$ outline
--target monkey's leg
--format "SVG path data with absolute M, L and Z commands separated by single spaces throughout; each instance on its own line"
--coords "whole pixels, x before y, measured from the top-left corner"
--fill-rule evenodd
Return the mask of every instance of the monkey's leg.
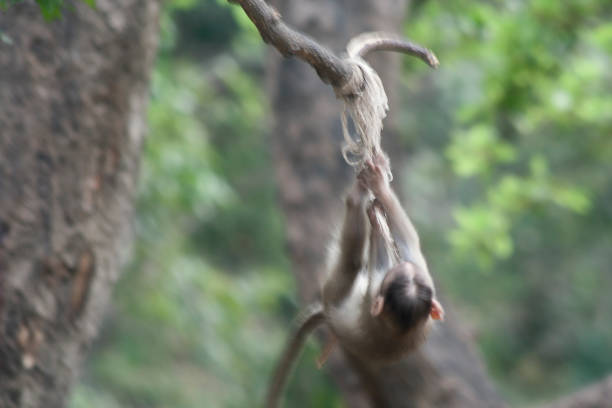
M 322 370 L 322 368 L 335 348 L 338 342 L 337 337 L 330 331 L 329 336 L 323 349 L 319 355 L 316 360 L 317 368 Z
M 346 298 L 357 275 L 363 266 L 364 261 L 363 256 L 366 238 L 366 230 L 365 207 L 367 199 L 367 189 L 356 181 L 346 199 L 346 208 L 343 225 L 339 242 L 339 256 L 336 264 L 323 289 L 323 299 L 326 304 L 336 304 Z

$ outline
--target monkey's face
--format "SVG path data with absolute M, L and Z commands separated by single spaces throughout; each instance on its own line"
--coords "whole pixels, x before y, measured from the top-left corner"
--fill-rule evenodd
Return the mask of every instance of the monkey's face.
M 394 267 L 389 270 L 383 282 L 379 293 L 373 303 L 371 312 L 373 316 L 379 316 L 388 321 L 401 331 L 408 331 L 426 322 L 430 315 L 435 318 L 433 311 L 439 307 L 439 303 L 434 300 L 434 292 L 430 283 L 422 277 L 417 267 L 413 263 L 405 262 Z

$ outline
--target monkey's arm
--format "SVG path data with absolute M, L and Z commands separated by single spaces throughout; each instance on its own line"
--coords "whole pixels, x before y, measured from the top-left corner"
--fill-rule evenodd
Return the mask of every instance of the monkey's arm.
M 367 189 L 357 180 L 346 198 L 346 208 L 344 220 L 339 242 L 339 254 L 337 262 L 323 289 L 323 299 L 326 304 L 335 304 L 347 296 L 358 273 L 363 266 L 363 255 L 366 239 L 366 231 L 365 206 L 367 199 Z
M 402 207 L 396 195 L 392 189 L 386 177 L 386 169 L 388 165 L 384 156 L 375 157 L 376 163 L 370 161 L 367 168 L 363 170 L 359 177 L 363 182 L 373 193 L 377 200 L 384 209 L 387 217 L 387 222 L 392 236 L 397 245 L 401 258 L 407 260 L 421 260 L 417 258 L 422 258 L 420 247 L 419 236 L 414 226 Z
M 278 406 L 281 394 L 296 360 L 308 335 L 318 326 L 325 321 L 324 311 L 321 302 L 316 302 L 307 307 L 304 313 L 298 318 L 297 327 L 288 341 L 281 357 L 276 366 L 275 370 L 268 387 L 266 402 L 266 408 L 274 408 Z
M 388 184 L 377 194 L 377 198 L 381 203 L 385 210 L 387 216 L 387 220 L 392 236 L 396 243 L 401 257 L 406 260 L 414 259 L 420 252 L 420 240 L 417 232 L 413 224 L 401 205 L 396 195 Z

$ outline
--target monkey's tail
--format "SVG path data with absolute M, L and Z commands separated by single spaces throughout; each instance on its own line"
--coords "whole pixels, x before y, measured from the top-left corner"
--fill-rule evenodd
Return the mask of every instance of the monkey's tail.
M 277 408 L 282 392 L 296 360 L 299 355 L 305 341 L 310 333 L 325 320 L 324 310 L 321 302 L 315 302 L 307 307 L 304 311 L 298 318 L 296 327 L 288 341 L 281 357 L 277 365 L 268 387 L 266 402 L 266 408 Z

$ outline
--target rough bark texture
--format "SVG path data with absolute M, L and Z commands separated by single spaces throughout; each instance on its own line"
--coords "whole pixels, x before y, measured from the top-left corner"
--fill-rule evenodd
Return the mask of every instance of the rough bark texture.
M 34 1 L 19 3 L 0 13 L 0 31 L 10 39 L 0 45 L 0 407 L 61 407 L 65 404 L 87 347 L 96 333 L 131 240 L 130 225 L 139 159 L 145 128 L 148 77 L 156 47 L 159 4 L 152 0 L 97 0 L 95 11 L 78 1 L 58 21 L 44 22 Z
M 285 213 L 288 232 L 288 245 L 300 291 L 301 299 L 305 302 L 316 297 L 320 287 L 327 246 L 333 232 L 332 227 L 340 218 L 342 196 L 353 175 L 340 154 L 341 136 L 339 116 L 341 103 L 335 99 L 332 90 L 321 82 L 309 66 L 293 58 L 281 59 L 277 57 L 269 68 L 269 82 L 275 114 L 274 154 L 282 204 Z M 332 374 L 342 391 L 349 407 L 383 406 L 398 407 L 495 407 L 503 404 L 487 376 L 482 363 L 460 331 L 454 315 L 450 314 L 446 322 L 433 334 L 425 347 L 397 365 L 386 369 L 386 375 L 368 368 L 356 361 L 351 361 L 352 371 L 338 353 L 328 363 Z M 381 30 L 400 33 L 406 5 L 406 0 L 348 1 L 319 0 L 315 1 L 277 1 L 275 5 L 286 22 L 340 53 L 349 38 L 364 31 Z M 390 100 L 391 112 L 400 108 L 395 105 L 394 90 L 399 71 L 399 56 L 388 53 L 379 53 L 369 58 L 382 78 Z M 399 155 L 391 116 L 385 122 L 384 149 L 391 153 L 392 162 L 398 163 Z

